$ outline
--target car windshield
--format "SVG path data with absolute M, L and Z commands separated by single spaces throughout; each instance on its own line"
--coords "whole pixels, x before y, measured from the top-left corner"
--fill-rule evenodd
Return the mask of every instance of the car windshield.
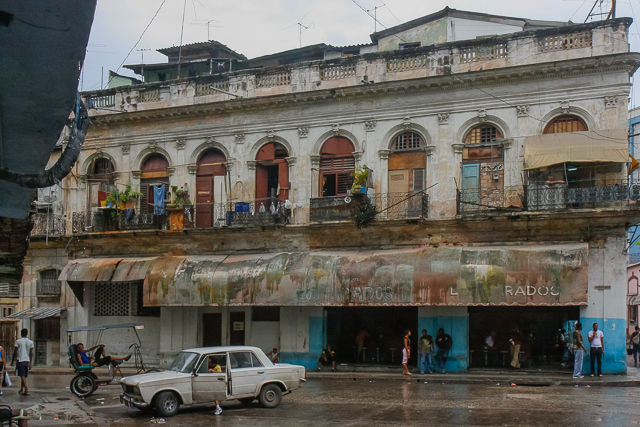
M 178 372 L 183 373 L 190 373 L 193 371 L 195 364 L 198 359 L 198 354 L 189 352 L 181 352 L 172 363 L 168 369 L 170 371 Z

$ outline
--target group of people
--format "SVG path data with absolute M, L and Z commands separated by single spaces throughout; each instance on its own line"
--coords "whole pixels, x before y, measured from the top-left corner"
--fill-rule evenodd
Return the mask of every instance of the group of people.
M 440 372 L 445 373 L 445 367 L 449 353 L 453 345 L 453 341 L 450 335 L 445 333 L 442 327 L 437 332 L 435 342 L 431 335 L 429 335 L 427 329 L 422 329 L 422 335 L 418 341 L 418 346 L 419 368 L 421 375 L 426 372 L 430 374 L 434 372 L 432 361 L 438 362 Z M 408 363 L 411 353 L 411 332 L 406 329 L 403 341 L 403 355 L 402 362 L 404 375 L 413 375 L 409 372 Z

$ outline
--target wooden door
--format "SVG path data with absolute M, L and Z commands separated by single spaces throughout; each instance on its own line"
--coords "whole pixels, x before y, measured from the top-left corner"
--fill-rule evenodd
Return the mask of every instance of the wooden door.
M 213 176 L 198 176 L 196 179 L 196 226 L 200 228 L 213 227 L 213 213 L 214 193 Z
M 289 166 L 285 159 L 279 163 L 278 180 L 280 188 L 280 192 L 277 198 L 281 201 L 289 200 Z
M 203 316 L 203 347 L 220 346 L 222 345 L 221 334 L 222 321 L 220 313 L 204 313 Z
M 230 340 L 229 345 L 245 345 L 245 312 L 231 312 L 230 315 L 229 332 Z
M 478 203 L 479 199 L 479 164 L 468 164 L 462 166 L 462 194 L 461 201 L 473 203 Z

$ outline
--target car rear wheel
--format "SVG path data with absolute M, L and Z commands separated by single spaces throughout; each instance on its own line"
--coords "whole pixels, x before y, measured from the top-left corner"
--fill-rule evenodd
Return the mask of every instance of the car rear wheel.
M 268 384 L 263 386 L 260 393 L 259 398 L 260 403 L 263 407 L 268 408 L 274 408 L 278 406 L 281 402 L 282 398 L 282 393 L 281 388 L 274 384 Z
M 163 417 L 170 417 L 176 415 L 178 411 L 179 407 L 179 401 L 178 397 L 174 392 L 168 391 L 164 391 L 159 394 L 156 398 L 155 403 L 155 409 L 158 414 Z
M 242 398 L 238 399 L 242 404 L 247 405 L 251 404 L 255 399 L 255 397 L 249 397 L 245 398 Z
M 70 385 L 70 389 L 72 393 L 81 398 L 85 398 L 90 396 L 97 388 L 96 382 L 92 376 L 85 374 L 79 374 L 72 379 Z

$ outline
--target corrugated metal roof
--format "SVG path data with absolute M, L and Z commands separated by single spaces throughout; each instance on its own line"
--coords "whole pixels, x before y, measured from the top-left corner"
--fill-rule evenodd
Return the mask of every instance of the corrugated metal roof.
M 8 316 L 9 319 L 23 319 L 27 318 L 35 320 L 48 318 L 51 317 L 59 317 L 62 309 L 58 307 L 36 307 L 32 308 L 26 309 Z
M 138 281 L 143 280 L 149 267 L 149 263 L 158 258 L 150 257 L 148 258 L 98 258 L 78 259 L 69 261 L 59 276 L 59 280 L 70 281 L 90 281 L 105 282 L 109 281 L 118 282 Z

